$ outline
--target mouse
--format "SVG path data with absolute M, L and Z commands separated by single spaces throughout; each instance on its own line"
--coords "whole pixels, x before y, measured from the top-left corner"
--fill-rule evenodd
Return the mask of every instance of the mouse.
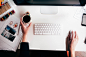
M 70 31 L 71 36 L 69 37 L 72 38 L 72 31 Z M 74 36 L 75 38 L 75 32 L 73 32 Z

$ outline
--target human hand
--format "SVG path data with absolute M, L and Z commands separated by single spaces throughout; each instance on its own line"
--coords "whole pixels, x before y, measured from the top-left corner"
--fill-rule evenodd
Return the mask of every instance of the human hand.
M 68 36 L 66 40 L 66 49 L 68 50 L 69 49 L 71 51 L 75 51 L 75 48 L 77 44 L 79 39 L 77 34 L 75 30 L 75 32 L 71 31 L 73 32 L 69 32 Z M 75 35 L 74 36 L 74 34 L 75 34 Z
M 21 26 L 23 35 L 27 35 L 29 29 L 31 25 L 31 22 L 28 27 L 25 27 L 22 21 L 22 17 L 20 20 L 20 22 Z
M 70 38 L 71 33 L 70 30 L 66 39 L 66 51 L 70 51 L 69 50 Z
M 77 34 L 75 30 L 75 32 L 72 31 L 71 35 L 72 33 L 72 36 L 70 38 L 70 42 L 71 40 L 70 45 L 70 49 L 71 51 L 75 51 L 75 48 L 77 44 L 79 39 Z M 73 34 L 75 33 L 75 35 Z

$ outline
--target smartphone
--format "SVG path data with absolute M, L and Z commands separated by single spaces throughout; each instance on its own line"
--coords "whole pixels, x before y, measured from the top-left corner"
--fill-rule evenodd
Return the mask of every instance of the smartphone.
M 82 26 L 86 26 L 86 14 L 84 13 L 82 17 L 82 21 L 81 24 Z

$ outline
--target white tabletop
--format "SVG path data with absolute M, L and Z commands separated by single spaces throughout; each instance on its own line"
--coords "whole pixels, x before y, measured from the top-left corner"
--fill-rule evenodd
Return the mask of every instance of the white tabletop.
M 65 45 L 66 41 L 66 38 L 68 34 L 68 33 L 70 30 L 77 31 L 78 37 L 79 37 L 79 41 L 77 45 L 75 50 L 78 51 L 86 51 L 86 44 L 84 44 L 84 42 L 86 35 L 86 27 L 82 26 L 81 27 L 81 22 L 82 12 L 78 12 L 80 11 L 82 7 L 76 6 L 58 6 L 58 13 L 54 15 L 52 13 L 51 15 L 47 14 L 41 14 L 40 11 L 40 6 L 28 6 L 30 5 L 24 6 L 19 6 L 15 5 L 11 0 L 10 2 L 12 3 L 14 10 L 15 8 L 16 13 L 14 15 L 19 18 L 26 12 L 29 11 L 31 15 L 32 22 L 32 26 L 30 28 L 28 32 L 28 37 L 27 41 L 28 41 L 30 45 L 30 49 L 34 49 L 47 50 L 60 50 L 65 51 L 66 49 L 66 43 Z M 34 24 L 36 23 L 54 23 L 61 24 L 62 26 L 62 32 L 60 36 L 56 35 L 33 35 L 33 24 Z

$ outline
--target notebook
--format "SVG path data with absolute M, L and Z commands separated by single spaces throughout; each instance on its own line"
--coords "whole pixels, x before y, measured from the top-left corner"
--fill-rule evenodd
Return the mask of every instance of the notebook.
M 0 18 L 7 14 L 8 13 L 14 9 L 12 7 L 8 0 L 4 0 L 3 4 L 4 2 L 4 5 L 0 7 Z

